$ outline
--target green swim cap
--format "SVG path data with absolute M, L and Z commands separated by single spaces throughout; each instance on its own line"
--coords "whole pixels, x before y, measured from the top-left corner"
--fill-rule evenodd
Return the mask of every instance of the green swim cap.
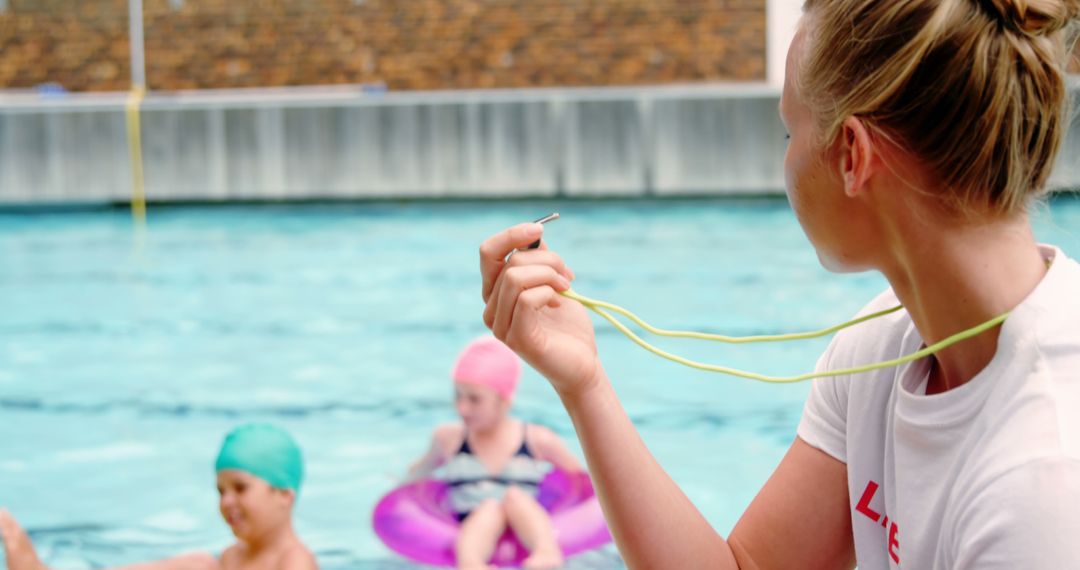
M 284 430 L 268 423 L 249 423 L 237 427 L 226 436 L 215 463 L 215 472 L 232 469 L 243 471 L 262 479 L 275 488 L 292 490 L 298 493 L 303 476 L 303 464 L 301 452 L 295 440 Z

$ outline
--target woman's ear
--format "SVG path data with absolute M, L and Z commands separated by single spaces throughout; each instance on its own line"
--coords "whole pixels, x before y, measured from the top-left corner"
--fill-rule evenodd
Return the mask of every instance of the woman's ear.
M 845 196 L 854 197 L 861 195 L 866 189 L 867 184 L 872 174 L 875 152 L 873 137 L 861 119 L 853 116 L 847 118 L 841 125 L 839 136 L 839 170 L 844 183 Z

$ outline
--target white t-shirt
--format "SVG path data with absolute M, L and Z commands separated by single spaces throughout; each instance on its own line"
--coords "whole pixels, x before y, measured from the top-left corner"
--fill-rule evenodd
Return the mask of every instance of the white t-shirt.
M 1080 265 L 1055 248 L 1042 247 L 1045 258 L 1054 260 L 1043 280 L 1002 324 L 997 352 L 985 369 L 964 385 L 940 394 L 924 395 L 929 372 L 928 359 L 893 368 L 856 375 L 819 379 L 812 386 L 797 433 L 805 442 L 846 463 L 854 540 L 859 569 L 951 570 L 956 569 L 1080 569 Z M 817 364 L 819 370 L 838 369 L 896 358 L 923 348 L 923 342 L 906 312 L 901 311 L 840 331 Z M 864 308 L 863 314 L 898 305 L 896 295 L 889 289 Z

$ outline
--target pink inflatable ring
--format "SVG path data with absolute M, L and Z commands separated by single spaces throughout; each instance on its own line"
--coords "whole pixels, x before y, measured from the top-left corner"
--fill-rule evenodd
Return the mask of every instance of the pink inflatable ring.
M 460 524 L 448 506 L 448 485 L 442 481 L 426 479 L 396 488 L 380 499 L 373 512 L 373 526 L 380 539 L 392 550 L 419 563 L 443 566 L 455 566 L 454 544 Z M 540 484 L 538 500 L 551 515 L 557 538 L 565 557 L 601 546 L 612 540 L 587 473 L 568 473 L 556 470 L 548 474 Z M 528 553 L 509 529 L 497 544 L 491 563 L 497 566 L 519 566 Z

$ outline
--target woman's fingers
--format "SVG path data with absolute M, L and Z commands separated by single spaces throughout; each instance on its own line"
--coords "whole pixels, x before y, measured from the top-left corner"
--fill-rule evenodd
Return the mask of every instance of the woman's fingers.
M 513 267 L 529 265 L 546 265 L 553 268 L 564 277 L 568 279 L 572 279 L 572 273 L 558 254 L 545 248 L 544 249 L 520 250 L 513 253 L 506 261 L 505 267 Z
M 543 232 L 543 226 L 538 223 L 523 223 L 511 227 L 490 237 L 480 245 L 480 263 L 482 278 L 482 298 L 486 303 L 490 295 L 510 253 L 517 249 L 526 249 L 528 245 L 540 238 Z
M 507 330 L 511 325 L 513 315 L 520 296 L 527 291 L 534 288 L 547 287 L 554 291 L 563 291 L 569 289 L 571 282 L 549 265 L 524 265 L 506 268 L 493 289 L 484 313 L 484 322 L 490 328 L 497 338 L 504 338 Z
M 549 286 L 543 285 L 526 290 L 519 295 L 515 304 L 512 316 L 509 320 L 509 325 L 527 318 L 526 313 L 534 313 L 539 309 L 545 307 L 555 308 L 561 305 L 562 299 L 558 292 Z M 495 335 L 510 347 L 521 346 L 525 341 L 516 337 L 517 335 L 528 332 L 519 326 L 515 328 L 508 325 L 503 336 Z

